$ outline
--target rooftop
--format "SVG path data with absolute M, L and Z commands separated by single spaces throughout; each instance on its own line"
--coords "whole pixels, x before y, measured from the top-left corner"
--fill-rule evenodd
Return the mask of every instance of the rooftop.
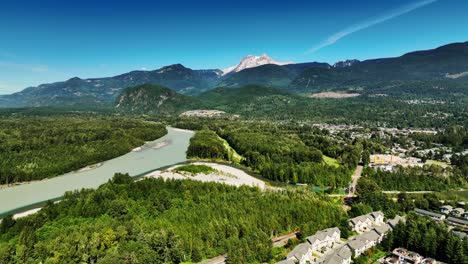
M 316 232 L 314 235 L 307 237 L 307 241 L 311 244 L 318 240 L 323 241 L 327 236 L 331 237 L 334 233 L 338 233 L 339 236 L 340 234 L 340 230 L 336 227 L 332 227 L 334 228 L 330 228 L 320 231 Z
M 307 243 L 302 243 L 298 245 L 287 255 L 287 259 L 294 257 L 298 260 L 300 260 L 302 257 L 303 256 L 307 254 L 310 247 L 311 246 Z
M 415 208 L 414 211 L 420 214 L 426 215 L 428 216 L 440 218 L 445 217 L 444 215 L 428 211 L 421 209 Z

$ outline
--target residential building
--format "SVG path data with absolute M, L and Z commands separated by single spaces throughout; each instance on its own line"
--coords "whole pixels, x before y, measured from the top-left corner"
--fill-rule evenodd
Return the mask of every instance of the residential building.
M 452 217 L 448 217 L 447 220 L 448 221 L 453 224 L 466 227 L 468 226 L 468 221 L 465 220 Z
M 337 255 L 331 255 L 331 256 L 327 258 L 324 262 L 321 263 L 323 264 L 346 264 L 345 260 L 343 259 Z
M 463 240 L 464 239 L 467 237 L 468 237 L 468 234 L 464 232 L 456 231 L 452 231 L 452 233 L 456 235 L 461 239 Z
M 347 246 L 342 246 L 342 247 L 338 249 L 335 251 L 335 255 L 337 255 L 341 258 L 343 259 L 343 264 L 350 264 L 351 262 L 352 253 L 349 247 Z
M 374 227 L 374 231 L 379 235 L 379 238 L 378 243 L 382 242 L 382 241 L 387 233 L 389 232 L 390 228 L 391 227 L 387 224 L 383 225 Z
M 391 219 L 387 221 L 388 226 L 392 229 L 394 229 L 397 224 L 401 222 L 405 222 L 406 219 L 405 218 L 398 215 L 393 219 Z
M 449 205 L 443 205 L 445 206 L 441 206 L 439 209 L 441 213 L 448 214 L 453 210 L 453 207 Z
M 384 216 L 382 212 L 378 211 L 367 214 L 359 216 L 348 220 L 348 224 L 350 229 L 359 233 L 365 232 L 369 231 L 372 227 L 374 225 L 380 225 L 384 223 Z
M 450 214 L 455 216 L 460 217 L 463 215 L 464 215 L 465 212 L 463 208 L 457 208 L 453 209 L 450 213 Z
M 463 215 L 464 218 L 468 219 L 468 212 L 465 212 Z
M 281 261 L 280 261 L 275 264 L 295 264 L 296 262 L 292 259 L 286 259 Z
M 365 246 L 366 246 L 361 240 L 355 239 L 348 242 L 347 245 L 349 247 L 352 252 L 354 252 L 354 257 L 357 257 L 361 255 L 366 250 Z
M 292 260 L 297 263 L 302 264 L 311 263 L 312 261 L 312 249 L 309 243 L 302 243 L 298 245 L 287 255 L 287 260 Z
M 354 256 L 356 257 L 360 255 L 367 250 L 375 246 L 379 243 L 380 239 L 379 235 L 376 231 L 372 230 L 368 232 L 367 232 L 355 237 L 353 240 L 349 241 L 347 245 L 348 245 L 350 249 L 354 252 Z
M 432 212 L 416 208 L 417 209 L 414 209 L 415 212 L 421 215 L 423 215 L 431 217 L 436 220 L 443 220 L 445 219 L 445 215 L 439 214 Z
M 384 214 L 380 211 L 377 211 L 373 212 L 369 214 L 372 218 L 373 224 L 376 225 L 382 225 L 384 222 Z
M 340 241 L 340 236 L 341 232 L 338 228 L 334 227 L 335 228 L 331 228 L 320 231 L 318 231 L 315 235 L 307 237 L 306 239 L 309 243 L 311 245 L 312 251 L 317 251 L 322 252 L 322 253 L 328 249 L 333 247 L 336 243 Z

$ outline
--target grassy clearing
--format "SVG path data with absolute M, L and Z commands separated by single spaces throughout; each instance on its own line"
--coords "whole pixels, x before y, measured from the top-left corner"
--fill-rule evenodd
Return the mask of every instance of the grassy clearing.
M 429 164 L 440 165 L 438 166 L 447 167 L 451 165 L 449 163 L 435 160 L 427 160 L 426 163 Z
M 340 165 L 338 161 L 338 160 L 335 159 L 327 156 L 325 155 L 323 155 L 323 160 L 327 165 L 335 167 L 339 167 Z
M 232 148 L 226 140 L 218 136 L 219 140 L 220 139 L 227 150 L 229 154 L 229 158 L 232 162 L 239 163 L 242 161 L 243 157 L 239 154 L 238 154 L 236 150 Z
M 216 170 L 208 166 L 204 165 L 200 165 L 188 164 L 190 165 L 186 165 L 180 166 L 174 169 L 175 172 L 187 172 L 191 174 L 192 175 L 196 175 L 201 173 L 205 174 L 209 174 L 215 172 L 216 172 Z
M 453 190 L 449 191 L 441 192 L 438 193 L 441 199 L 444 200 L 463 201 L 468 202 L 468 190 L 459 191 L 457 190 Z

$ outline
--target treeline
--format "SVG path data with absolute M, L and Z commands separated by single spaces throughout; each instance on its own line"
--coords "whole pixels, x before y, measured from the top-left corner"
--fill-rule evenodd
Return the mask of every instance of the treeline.
M 7 184 L 26 181 L 38 180 L 58 175 L 122 155 L 147 141 L 156 139 L 167 133 L 164 125 L 123 118 L 87 117 L 56 117 L 39 117 L 5 118 L 0 120 L 0 184 Z
M 441 191 L 453 188 L 461 188 L 466 184 L 463 178 L 454 175 L 452 170 L 443 168 L 435 165 L 426 165 L 423 167 L 398 167 L 393 171 L 388 171 L 376 170 L 367 166 L 363 171 L 363 176 L 371 179 L 376 182 L 378 186 L 384 190 L 391 191 Z
M 436 134 L 418 133 L 412 134 L 411 137 L 414 140 L 420 141 L 430 145 L 435 144 L 433 143 L 441 144 L 452 147 L 456 150 L 463 151 L 468 145 L 468 128 L 461 126 L 450 126 L 443 131 Z
M 213 159 L 229 160 L 229 154 L 227 148 L 223 144 L 216 133 L 210 130 L 206 129 L 196 131 L 195 135 L 190 139 L 190 144 L 187 151 L 187 157 L 190 158 Z
M 228 142 L 231 147 L 244 157 L 243 164 L 251 168 L 266 178 L 275 181 L 297 183 L 306 183 L 311 185 L 336 188 L 347 186 L 351 180 L 351 174 L 361 158 L 362 146 L 358 141 L 352 141 L 340 142 L 329 136 L 327 131 L 321 130 L 310 126 L 293 123 L 275 123 L 267 122 L 263 123 L 223 121 L 217 121 L 202 123 L 191 121 L 185 121 L 177 123 L 178 127 L 193 129 L 210 129 Z M 328 164 L 324 161 L 322 151 L 337 159 L 341 166 L 336 166 Z M 209 142 L 209 137 L 214 138 L 213 134 L 209 132 L 200 132 L 200 137 L 202 136 Z M 203 141 L 188 148 L 198 148 L 202 152 Z M 218 150 L 213 143 L 209 143 L 210 149 L 214 151 Z M 224 149 L 219 151 L 218 156 L 226 156 Z
M 410 212 L 417 208 L 433 211 L 438 211 L 440 206 L 446 204 L 450 204 L 455 207 L 459 199 L 449 200 L 448 196 L 438 193 L 415 193 L 409 194 L 405 192 L 401 192 L 396 195 L 396 199 L 393 199 L 394 196 L 382 193 L 382 190 L 375 181 L 368 177 L 364 177 L 360 179 L 356 188 L 357 196 L 351 204 L 351 209 L 349 213 L 352 216 L 362 215 L 372 211 L 379 210 L 383 211 L 388 218 L 398 214 Z M 445 203 L 441 203 L 444 199 Z
M 337 124 L 384 125 L 401 128 L 410 127 L 443 128 L 455 125 L 464 126 L 468 117 L 468 109 L 465 95 L 459 96 L 445 94 L 444 96 L 433 99 L 427 96 L 403 95 L 390 95 L 388 90 L 380 94 L 365 94 L 359 97 L 342 99 L 330 99 L 316 98 L 280 93 L 259 96 L 253 92 L 250 97 L 240 92 L 235 95 L 231 95 L 229 99 L 224 98 L 214 102 L 212 108 L 239 115 L 243 118 L 249 120 L 264 120 L 279 121 L 288 120 L 333 123 Z M 422 91 L 428 91 L 428 87 L 424 87 Z M 257 90 L 263 88 L 259 86 Z
M 16 220 L 6 217 L 0 226 L 0 263 L 163 263 L 198 262 L 203 259 L 227 254 L 229 263 L 257 263 L 266 262 L 271 259 L 271 236 L 299 229 L 306 236 L 325 228 L 338 225 L 345 215 L 340 207 L 324 196 L 320 198 L 311 192 L 304 190 L 262 191 L 257 188 L 247 187 L 236 187 L 215 183 L 203 183 L 199 181 L 150 179 L 134 182 L 128 175 L 116 174 L 112 180 L 95 190 L 84 190 L 66 194 L 62 202 L 55 204 L 49 203 L 40 211 L 34 215 Z
M 316 186 L 325 187 L 329 187 L 333 190 L 341 187 L 345 187 L 349 185 L 351 171 L 343 166 L 339 167 L 329 166 L 321 163 L 303 162 L 299 164 L 278 163 L 268 162 L 263 164 L 260 173 L 263 177 L 271 180 L 280 182 L 305 183 Z
M 468 238 L 463 239 L 448 230 L 447 226 L 442 223 L 434 221 L 426 217 L 418 216 L 414 214 L 408 215 L 406 223 L 401 223 L 397 225 L 393 231 L 388 234 L 386 239 L 381 244 L 384 249 L 390 251 L 397 247 L 402 247 L 420 254 L 426 257 L 430 257 L 448 263 L 468 263 Z

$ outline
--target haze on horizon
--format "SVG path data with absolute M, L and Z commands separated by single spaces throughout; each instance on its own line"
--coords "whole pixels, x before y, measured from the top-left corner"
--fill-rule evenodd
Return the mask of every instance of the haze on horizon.
M 143 1 L 109 2 L 81 1 L 77 4 L 54 0 L 34 1 L 8 0 L 3 3 L 0 12 L 0 94 L 6 94 L 44 83 L 66 80 L 77 75 L 82 78 L 112 76 L 133 70 L 144 69 L 152 70 L 169 64 L 180 63 L 193 69 L 225 68 L 235 64 L 246 55 L 266 53 L 276 60 L 300 62 L 318 61 L 331 63 L 346 59 L 362 59 L 398 56 L 410 51 L 433 48 L 449 43 L 468 41 L 468 20 L 465 12 L 468 8 L 468 2 L 461 0 L 403 0 L 381 1 L 358 0 L 353 2 L 336 0 L 322 1 L 304 1 L 296 0 L 280 3 L 253 0 L 249 1 L 243 0 L 225 3 L 221 1 L 192 1 L 150 2 Z

